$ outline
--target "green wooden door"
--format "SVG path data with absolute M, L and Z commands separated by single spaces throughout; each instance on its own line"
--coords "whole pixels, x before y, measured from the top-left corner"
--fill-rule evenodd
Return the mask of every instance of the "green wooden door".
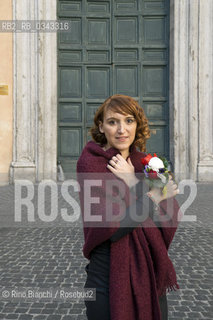
M 87 132 L 92 124 L 94 113 L 101 103 L 109 96 L 116 93 L 129 95 L 138 100 L 148 117 L 152 134 L 147 146 L 148 152 L 155 152 L 160 155 L 164 155 L 169 158 L 169 63 L 169 0 L 106 0 L 92 1 L 88 0 L 58 1 L 58 20 L 71 20 L 71 29 L 67 32 L 58 34 L 58 160 L 60 160 L 65 171 L 75 171 L 76 162 L 84 146 L 91 138 Z

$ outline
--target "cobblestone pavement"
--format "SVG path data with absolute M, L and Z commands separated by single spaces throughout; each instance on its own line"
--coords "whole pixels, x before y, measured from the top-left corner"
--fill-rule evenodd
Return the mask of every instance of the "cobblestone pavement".
M 83 288 L 85 277 L 85 266 L 88 262 L 82 255 L 83 236 L 81 222 L 63 223 L 56 220 L 47 224 L 25 223 L 24 222 L 13 224 L 14 217 L 13 206 L 13 186 L 0 187 L 0 217 L 1 221 L 0 238 L 0 289 L 30 288 L 48 289 L 52 287 L 60 289 Z M 197 222 L 181 222 L 170 247 L 169 254 L 176 269 L 180 290 L 168 293 L 169 315 L 169 320 L 191 319 L 195 320 L 202 319 L 208 320 L 213 319 L 213 291 L 212 286 L 213 252 L 213 233 L 212 229 L 213 223 L 212 215 L 213 193 L 213 184 L 198 184 L 197 185 L 198 194 L 195 200 L 184 214 L 197 216 Z M 16 300 L 4 299 L 0 296 L 0 319 L 36 320 L 86 320 L 84 301 L 64 300 L 48 301 L 44 299 L 28 301 L 22 297 Z M 188 196 L 187 189 L 185 194 L 178 196 L 179 203 L 183 203 Z

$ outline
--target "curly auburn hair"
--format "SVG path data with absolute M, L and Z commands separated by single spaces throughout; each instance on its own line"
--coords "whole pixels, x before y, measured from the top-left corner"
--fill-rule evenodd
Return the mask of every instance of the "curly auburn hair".
M 144 110 L 140 106 L 136 100 L 129 96 L 119 94 L 115 94 L 106 99 L 102 105 L 97 109 L 94 118 L 94 124 L 90 129 L 90 133 L 94 141 L 104 146 L 107 142 L 107 140 L 104 133 L 99 132 L 99 120 L 103 123 L 106 110 L 111 110 L 118 113 L 125 115 L 129 114 L 133 115 L 136 120 L 137 124 L 135 139 L 132 144 L 139 148 L 139 151 L 146 152 L 146 140 L 150 138 L 150 130 L 148 124 L 148 120 L 145 115 Z

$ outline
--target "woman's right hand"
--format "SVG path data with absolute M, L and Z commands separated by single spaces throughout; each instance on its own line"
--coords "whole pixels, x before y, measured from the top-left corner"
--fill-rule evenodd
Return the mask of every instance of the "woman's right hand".
M 166 195 L 162 194 L 161 189 L 159 188 L 153 188 L 147 193 L 156 204 L 157 204 L 161 201 L 166 199 L 174 197 L 179 193 L 179 189 L 177 188 L 177 184 L 175 184 L 173 180 L 171 175 L 169 175 L 169 180 L 166 185 L 167 191 Z

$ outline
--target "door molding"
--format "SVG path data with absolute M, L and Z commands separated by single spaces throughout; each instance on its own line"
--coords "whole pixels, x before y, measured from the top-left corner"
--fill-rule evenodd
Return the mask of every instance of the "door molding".
M 22 178 L 34 181 L 39 181 L 43 179 L 52 179 L 56 180 L 57 128 L 57 37 L 55 32 L 49 33 L 13 33 L 13 63 L 14 65 L 13 78 L 13 158 L 10 168 L 10 182 Z M 19 1 L 13 0 L 13 20 L 56 20 L 56 1 L 48 0 L 25 0 Z
M 171 123 L 170 127 L 171 133 L 170 145 L 171 159 L 173 159 L 175 174 L 179 180 L 184 179 L 192 179 L 196 181 L 213 181 L 213 136 L 212 132 L 213 124 L 213 110 L 212 106 L 213 98 L 213 94 L 212 90 L 213 84 L 213 27 L 212 23 L 213 15 L 213 2 L 210 0 L 203 1 L 197 0 L 190 1 L 190 0 L 181 1 L 171 0 L 170 5 L 170 93 Z

